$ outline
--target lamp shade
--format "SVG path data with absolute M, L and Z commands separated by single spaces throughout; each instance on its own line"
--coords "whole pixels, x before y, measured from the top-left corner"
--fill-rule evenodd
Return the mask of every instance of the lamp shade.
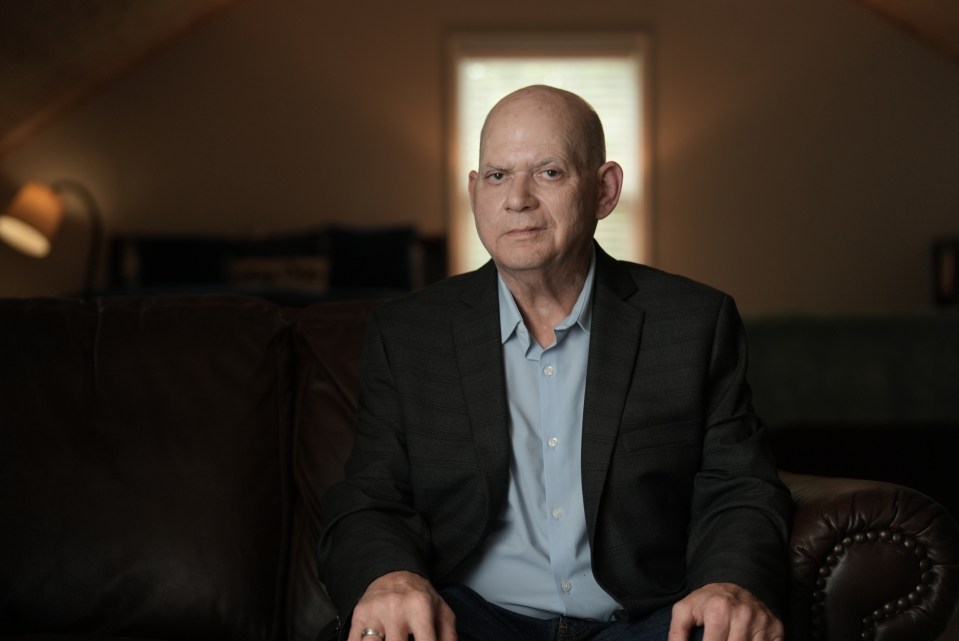
M 51 241 L 61 224 L 64 213 L 64 204 L 59 195 L 50 187 L 43 183 L 31 181 L 23 184 L 0 215 L 0 239 L 24 254 L 36 257 L 44 257 L 49 253 Z

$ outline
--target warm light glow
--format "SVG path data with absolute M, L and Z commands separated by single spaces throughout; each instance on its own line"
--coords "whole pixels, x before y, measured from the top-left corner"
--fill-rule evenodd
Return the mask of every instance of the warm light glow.
M 28 182 L 23 185 L 0 216 L 0 239 L 24 254 L 35 257 L 44 257 L 50 252 L 50 242 L 59 228 L 64 214 L 64 206 L 60 197 L 47 185 L 37 182 Z
M 35 228 L 12 216 L 0 216 L 0 239 L 19 251 L 30 256 L 40 258 L 47 256 L 50 250 L 50 241 Z

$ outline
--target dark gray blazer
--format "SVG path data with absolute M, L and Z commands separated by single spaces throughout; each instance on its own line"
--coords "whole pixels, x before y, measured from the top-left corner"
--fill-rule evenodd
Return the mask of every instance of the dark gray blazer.
M 676 601 L 692 589 L 713 581 L 741 584 L 777 611 L 787 582 L 786 547 L 791 503 L 787 489 L 780 483 L 746 384 L 746 348 L 742 324 L 732 299 L 712 288 L 647 267 L 613 260 L 596 245 L 597 265 L 583 425 L 582 480 L 589 538 L 596 579 L 623 607 L 622 617 L 636 618 Z M 406 298 L 383 305 L 372 314 L 365 342 L 355 443 L 344 481 L 331 489 L 323 501 L 324 530 L 319 546 L 319 572 L 342 619 L 346 617 L 371 580 L 389 571 L 406 569 L 440 582 L 489 532 L 507 495 L 510 442 L 495 267 L 490 263 L 475 272 L 453 277 Z

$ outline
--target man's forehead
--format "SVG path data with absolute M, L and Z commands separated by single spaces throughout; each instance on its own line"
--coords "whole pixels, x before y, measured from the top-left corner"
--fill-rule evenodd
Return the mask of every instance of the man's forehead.
M 489 114 L 481 133 L 480 150 L 480 164 L 485 165 L 507 166 L 522 159 L 524 165 L 540 164 L 552 159 L 575 165 L 580 155 L 580 149 L 584 146 L 582 122 L 577 118 L 577 112 L 565 98 L 550 91 L 534 90 L 511 95 L 497 104 Z
M 569 144 L 559 139 L 552 144 L 524 144 L 520 143 L 508 144 L 487 144 L 483 149 L 480 160 L 482 166 L 511 167 L 517 166 L 538 167 L 552 164 L 567 165 L 575 164 L 575 159 Z
M 569 158 L 574 145 L 575 135 L 564 123 L 553 123 L 547 120 L 517 120 L 505 119 L 491 122 L 485 133 L 482 147 L 484 156 L 507 154 L 546 157 Z

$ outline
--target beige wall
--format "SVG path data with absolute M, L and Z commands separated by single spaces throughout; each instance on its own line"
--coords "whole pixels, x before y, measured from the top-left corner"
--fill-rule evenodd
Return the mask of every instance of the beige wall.
M 385 1 L 245 0 L 114 83 L 3 160 L 4 170 L 17 179 L 75 177 L 97 193 L 112 231 L 226 234 L 293 230 L 329 221 L 357 224 L 414 223 L 426 234 L 445 230 L 443 35 L 456 28 L 642 28 L 653 35 L 655 87 L 654 264 L 711 283 L 735 295 L 745 313 L 874 313 L 929 310 L 931 297 L 929 245 L 934 237 L 959 232 L 959 68 L 864 9 L 843 0 L 603 0 L 518 0 L 498 6 L 443 0 Z M 37 263 L 0 246 L 0 295 L 60 294 L 79 288 L 83 228 L 78 223 L 72 233 L 61 235 L 56 258 Z

